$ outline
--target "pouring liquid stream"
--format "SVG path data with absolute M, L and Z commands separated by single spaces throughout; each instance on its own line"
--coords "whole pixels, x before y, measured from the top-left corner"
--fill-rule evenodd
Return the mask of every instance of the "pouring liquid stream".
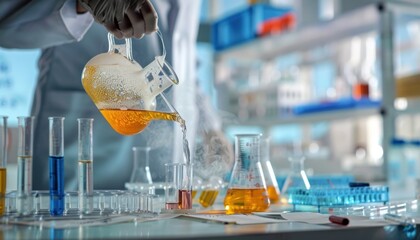
M 191 165 L 189 145 L 187 138 L 187 130 L 185 121 L 166 99 L 162 93 L 161 95 L 165 102 L 166 102 L 173 112 L 164 112 L 144 110 L 130 109 L 125 110 L 123 109 L 100 109 L 100 111 L 107 121 L 115 131 L 123 135 L 130 135 L 137 134 L 144 130 L 152 120 L 161 120 L 174 121 L 179 123 L 183 134 L 183 146 L 184 156 L 187 164 Z M 192 189 L 179 189 L 179 207 L 182 209 L 192 209 Z M 189 177 L 192 177 L 192 168 L 191 168 Z M 189 179 L 190 183 L 193 179 Z

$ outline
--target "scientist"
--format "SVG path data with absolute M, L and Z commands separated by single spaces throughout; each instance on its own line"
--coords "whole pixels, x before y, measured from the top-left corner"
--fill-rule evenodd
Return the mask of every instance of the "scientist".
M 108 47 L 107 32 L 111 32 L 118 38 L 139 38 L 146 34 L 141 40 L 133 40 L 133 51 L 134 59 L 144 66 L 153 60 L 162 51 L 156 34 L 150 34 L 158 28 L 162 33 L 167 53 L 166 60 L 172 64 L 180 79 L 180 84 L 167 93 L 177 110 L 186 120 L 190 143 L 197 129 L 198 111 L 194 104 L 196 100 L 195 57 L 195 45 L 199 15 L 199 0 L 157 0 L 153 1 L 143 0 L 80 0 L 39 0 L 35 1 L 19 0 L 0 0 L 0 47 L 9 48 L 42 48 L 42 53 L 39 62 L 39 75 L 33 101 L 32 114 L 36 119 L 34 137 L 33 176 L 33 190 L 48 190 L 48 116 L 65 116 L 65 180 L 66 190 L 77 190 L 77 118 L 94 118 L 93 143 L 94 189 L 124 189 L 124 183 L 129 180 L 132 169 L 132 147 L 140 145 L 152 147 L 151 162 L 159 163 L 155 166 L 163 166 L 163 162 L 178 161 L 182 158 L 181 130 L 174 130 L 173 122 L 155 121 L 141 133 L 134 136 L 122 136 L 113 131 L 84 91 L 81 82 L 81 74 L 85 64 L 95 55 L 106 52 Z M 161 169 L 155 174 L 164 174 Z

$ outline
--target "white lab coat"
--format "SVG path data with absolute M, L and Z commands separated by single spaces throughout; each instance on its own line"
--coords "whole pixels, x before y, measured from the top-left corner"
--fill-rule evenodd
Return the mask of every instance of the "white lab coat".
M 94 189 L 124 189 L 124 183 L 129 181 L 132 168 L 132 147 L 140 145 L 152 147 L 151 156 L 152 178 L 164 180 L 163 163 L 171 161 L 181 161 L 182 155 L 177 151 L 173 151 L 173 143 L 176 143 L 175 149 L 182 148 L 180 136 L 173 132 L 180 127 L 171 122 L 155 121 L 141 133 L 134 136 L 122 136 L 113 131 L 84 91 L 81 82 L 82 70 L 87 61 L 96 55 L 107 51 L 108 46 L 106 29 L 101 25 L 92 22 L 92 18 L 89 13 L 78 16 L 75 12 L 75 0 L 39 0 L 35 1 L 17 0 L 0 0 L 0 47 L 13 48 L 43 48 L 39 63 L 39 76 L 31 114 L 36 117 L 34 138 L 33 175 L 33 190 L 48 189 L 49 176 L 48 171 L 48 116 L 65 116 L 65 182 L 66 190 L 76 190 L 77 182 L 77 118 L 88 117 L 94 118 L 94 150 Z M 153 4 L 158 12 L 160 29 L 163 35 L 167 53 L 167 60 L 172 64 L 180 79 L 180 85 L 173 87 L 168 93 L 169 97 L 183 96 L 182 101 L 175 101 L 174 104 L 182 116 L 186 119 L 190 142 L 192 142 L 197 118 L 196 108 L 192 107 L 194 103 L 195 80 L 195 44 L 198 25 L 199 0 L 154 0 Z M 141 40 L 133 40 L 133 58 L 143 66 L 152 61 L 155 56 L 161 53 L 159 42 L 156 36 L 147 36 Z

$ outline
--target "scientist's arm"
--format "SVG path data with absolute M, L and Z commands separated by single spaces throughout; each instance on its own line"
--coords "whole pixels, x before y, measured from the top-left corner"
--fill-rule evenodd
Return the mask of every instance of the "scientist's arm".
M 92 23 L 94 19 L 105 27 L 109 31 L 119 38 L 129 38 L 134 37 L 139 38 L 146 34 L 156 31 L 157 27 L 157 14 L 151 2 L 147 0 L 35 0 L 31 1 L 27 0 L 0 0 L 0 47 L 13 48 L 45 48 L 70 42 L 81 40 L 84 35 Z
M 93 19 L 90 13 L 83 13 L 83 9 L 79 7 L 79 13 L 77 12 L 78 6 L 76 0 L 38 0 L 34 1 L 20 0 L 0 0 L 0 46 L 7 48 L 44 48 L 80 40 L 92 24 Z

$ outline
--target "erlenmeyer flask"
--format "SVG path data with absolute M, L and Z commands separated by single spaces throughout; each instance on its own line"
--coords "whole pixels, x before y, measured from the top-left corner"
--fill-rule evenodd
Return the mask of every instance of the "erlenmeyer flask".
M 287 177 L 283 185 L 281 192 L 283 194 L 287 194 L 288 189 L 292 187 L 297 187 L 301 188 L 310 189 L 310 184 L 308 178 L 304 169 L 304 165 L 305 157 L 300 147 L 295 145 L 294 148 L 293 153 L 287 158 L 290 162 L 290 169 Z
M 226 195 L 224 201 L 225 210 L 227 214 L 243 213 L 247 213 L 264 211 L 269 207 L 270 203 L 267 192 L 266 185 L 260 161 L 260 142 L 261 134 L 243 134 L 235 136 L 235 161 Z
M 271 204 L 277 203 L 279 201 L 280 197 L 280 192 L 276 176 L 275 175 L 271 162 L 270 157 L 270 139 L 268 138 L 263 138 L 261 141 L 261 163 L 266 183 L 268 195 Z
M 132 173 L 130 178 L 130 182 L 132 183 L 147 184 L 153 184 L 149 164 L 149 153 L 151 149 L 150 147 L 139 147 L 137 146 L 132 148 L 133 152 L 133 160 L 134 160 Z

